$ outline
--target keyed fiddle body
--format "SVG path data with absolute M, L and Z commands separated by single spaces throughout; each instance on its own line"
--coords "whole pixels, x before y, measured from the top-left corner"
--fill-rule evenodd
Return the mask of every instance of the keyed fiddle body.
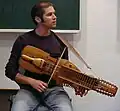
M 74 89 L 80 86 L 87 89 L 92 90 L 93 90 L 99 93 L 104 94 L 111 97 L 115 96 L 116 93 L 118 88 L 113 84 L 104 80 L 89 76 L 89 75 L 83 73 L 73 64 L 69 61 L 67 60 L 61 59 L 59 64 L 53 76 L 53 79 L 55 79 L 57 83 L 57 84 L 65 86 L 63 85 L 65 85 L 73 87 Z M 47 53 L 43 51 L 40 49 L 36 48 L 32 46 L 27 46 L 23 49 L 19 63 L 21 67 L 32 72 L 34 72 L 38 74 L 43 74 L 43 73 L 51 76 L 53 70 L 58 60 L 52 57 Z

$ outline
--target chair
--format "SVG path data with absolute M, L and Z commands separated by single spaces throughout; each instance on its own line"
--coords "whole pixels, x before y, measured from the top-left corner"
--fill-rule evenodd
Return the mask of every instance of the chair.
M 15 94 L 11 95 L 10 95 L 8 99 L 9 103 L 10 101 L 10 106 L 9 111 L 11 111 L 13 100 L 15 96 Z

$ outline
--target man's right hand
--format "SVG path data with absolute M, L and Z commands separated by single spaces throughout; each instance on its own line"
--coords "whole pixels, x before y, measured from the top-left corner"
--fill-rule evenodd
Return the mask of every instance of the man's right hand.
M 40 92 L 41 92 L 45 91 L 48 86 L 47 83 L 46 83 L 42 81 L 31 78 L 23 75 L 19 73 L 18 72 L 15 79 L 18 83 L 31 85 L 33 88 Z
M 30 85 L 35 89 L 40 92 L 44 92 L 48 86 L 47 83 L 43 82 L 44 81 L 32 79 L 30 82 Z

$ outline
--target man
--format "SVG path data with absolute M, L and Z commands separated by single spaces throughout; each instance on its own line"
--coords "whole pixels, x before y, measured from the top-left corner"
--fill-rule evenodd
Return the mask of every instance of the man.
M 52 79 L 49 85 L 47 83 L 50 77 L 44 74 L 38 76 L 37 74 L 30 72 L 26 70 L 24 74 L 19 73 L 19 59 L 21 55 L 21 52 L 25 46 L 30 45 L 41 49 L 49 53 L 52 57 L 56 58 L 60 57 L 61 54 L 65 46 L 55 34 L 55 33 L 51 31 L 51 29 L 56 27 L 56 19 L 55 10 L 52 3 L 45 1 L 41 1 L 43 2 L 40 2 L 34 6 L 33 7 L 31 11 L 31 16 L 33 20 L 33 21 L 36 25 L 35 29 L 31 31 L 19 36 L 16 40 L 13 46 L 9 60 L 5 68 L 5 75 L 12 80 L 19 84 L 20 88 L 13 101 L 13 103 L 11 111 L 73 111 L 71 102 L 69 97 L 65 90 L 60 86 L 56 85 L 56 81 Z M 62 58 L 64 59 L 68 59 L 68 50 L 66 50 Z M 76 93 L 80 95 L 81 93 L 80 89 L 76 90 Z M 85 94 L 83 92 L 81 96 Z

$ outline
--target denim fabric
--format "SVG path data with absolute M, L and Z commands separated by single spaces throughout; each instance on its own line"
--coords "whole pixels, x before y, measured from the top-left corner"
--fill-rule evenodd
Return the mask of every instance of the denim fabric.
M 11 111 L 73 111 L 72 106 L 71 100 L 70 99 L 68 95 L 65 90 L 61 87 L 55 86 L 57 87 L 55 87 L 48 89 L 43 93 L 35 93 L 24 89 L 20 89 L 13 100 L 13 102 L 12 106 Z

